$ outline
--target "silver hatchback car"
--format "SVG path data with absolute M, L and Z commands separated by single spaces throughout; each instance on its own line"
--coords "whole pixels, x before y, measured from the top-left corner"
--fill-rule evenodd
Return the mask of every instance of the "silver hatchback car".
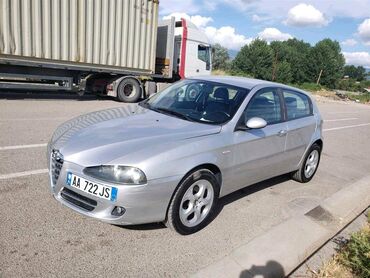
M 65 123 L 58 127 L 48 145 L 48 152 L 51 190 L 55 198 L 64 205 L 82 214 L 113 224 L 124 225 L 163 222 L 181 234 L 189 234 L 198 231 L 210 222 L 219 198 L 249 185 L 286 173 L 291 173 L 293 179 L 302 182 L 309 182 L 317 170 L 323 145 L 322 136 L 322 119 L 314 102 L 306 92 L 290 87 L 266 81 L 233 77 L 212 77 L 182 80 L 142 102 L 80 116 Z

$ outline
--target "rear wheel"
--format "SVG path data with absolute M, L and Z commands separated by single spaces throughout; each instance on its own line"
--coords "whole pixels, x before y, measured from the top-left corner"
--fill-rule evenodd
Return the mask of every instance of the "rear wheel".
M 307 153 L 303 162 L 299 170 L 298 170 L 292 174 L 292 179 L 297 181 L 303 183 L 309 182 L 312 179 L 316 172 L 318 168 L 320 160 L 321 152 L 321 147 L 317 144 L 313 144 Z
M 207 225 L 213 214 L 215 209 L 219 194 L 219 188 L 217 180 L 213 173 L 205 169 L 198 170 L 190 174 L 182 181 L 175 194 L 170 204 L 168 211 L 166 225 L 177 232 L 184 235 L 195 233 Z
M 138 101 L 141 95 L 141 88 L 139 83 L 136 79 L 132 78 L 124 78 L 120 83 L 117 90 L 117 96 L 119 100 L 120 101 L 129 103 L 133 103 Z

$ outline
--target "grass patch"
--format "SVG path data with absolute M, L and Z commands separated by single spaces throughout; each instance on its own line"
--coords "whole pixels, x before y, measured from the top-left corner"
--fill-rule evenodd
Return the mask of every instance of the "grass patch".
M 360 231 L 352 234 L 348 242 L 341 250 L 338 259 L 340 263 L 352 270 L 354 274 L 358 275 L 358 277 L 370 278 L 370 223 L 369 221 L 366 227 Z M 370 218 L 368 212 L 368 219 Z
M 219 70 L 212 70 L 212 75 L 227 76 L 235 76 L 244 77 L 253 78 L 252 76 L 240 71 L 230 70 L 221 70 L 217 69 Z
M 356 95 L 354 94 L 348 93 L 347 95 L 349 99 L 353 100 L 354 101 L 358 101 L 362 103 L 370 103 L 370 93 L 364 93 Z
M 315 272 L 311 270 L 311 277 L 314 278 L 326 278 L 330 277 L 331 278 L 356 278 L 356 276 L 346 267 L 339 263 L 337 257 L 336 257 L 331 260 L 323 265 L 320 270 L 316 274 Z
M 309 91 L 312 92 L 319 91 L 324 88 L 320 85 L 315 83 L 303 83 L 301 84 L 293 84 L 293 86 L 295 86 L 303 90 Z
M 322 266 L 318 273 L 313 272 L 312 277 L 320 278 L 329 277 L 336 277 L 340 278 L 344 277 L 363 278 L 370 278 L 370 210 L 367 215 L 367 223 L 365 227 L 361 230 L 352 234 L 349 239 L 344 245 L 340 247 L 338 254 L 331 260 L 327 263 Z
M 217 75 L 221 76 L 228 75 L 228 73 L 226 71 L 222 70 L 212 70 L 212 75 Z

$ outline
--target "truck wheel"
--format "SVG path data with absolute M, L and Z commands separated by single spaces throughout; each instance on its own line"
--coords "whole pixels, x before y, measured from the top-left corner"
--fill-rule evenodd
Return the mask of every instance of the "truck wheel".
M 136 79 L 132 78 L 124 78 L 120 83 L 117 90 L 117 95 L 118 99 L 122 102 L 133 103 L 138 101 L 141 95 L 141 88 L 139 83 Z
M 167 215 L 166 226 L 183 235 L 191 234 L 197 232 L 208 224 L 215 210 L 219 194 L 219 188 L 217 180 L 213 173 L 210 171 L 205 169 L 201 169 L 190 174 L 183 180 L 177 189 L 170 204 Z

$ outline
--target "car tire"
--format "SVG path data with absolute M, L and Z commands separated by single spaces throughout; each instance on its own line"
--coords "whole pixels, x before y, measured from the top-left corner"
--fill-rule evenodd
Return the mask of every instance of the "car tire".
M 216 208 L 219 195 L 219 184 L 214 174 L 210 171 L 206 169 L 200 169 L 191 173 L 184 178 L 176 190 L 169 206 L 167 215 L 166 226 L 174 230 L 180 234 L 185 235 L 194 233 L 205 227 L 211 220 Z
M 129 103 L 133 103 L 138 101 L 141 95 L 141 88 L 139 83 L 136 79 L 132 78 L 124 78 L 119 84 L 117 90 L 117 96 L 119 101 Z
M 292 174 L 292 179 L 301 183 L 306 183 L 310 181 L 312 179 L 316 172 L 318 168 L 320 162 L 321 152 L 321 148 L 318 144 L 314 143 L 307 152 L 303 161 L 300 167 L 301 168 L 293 173 Z

